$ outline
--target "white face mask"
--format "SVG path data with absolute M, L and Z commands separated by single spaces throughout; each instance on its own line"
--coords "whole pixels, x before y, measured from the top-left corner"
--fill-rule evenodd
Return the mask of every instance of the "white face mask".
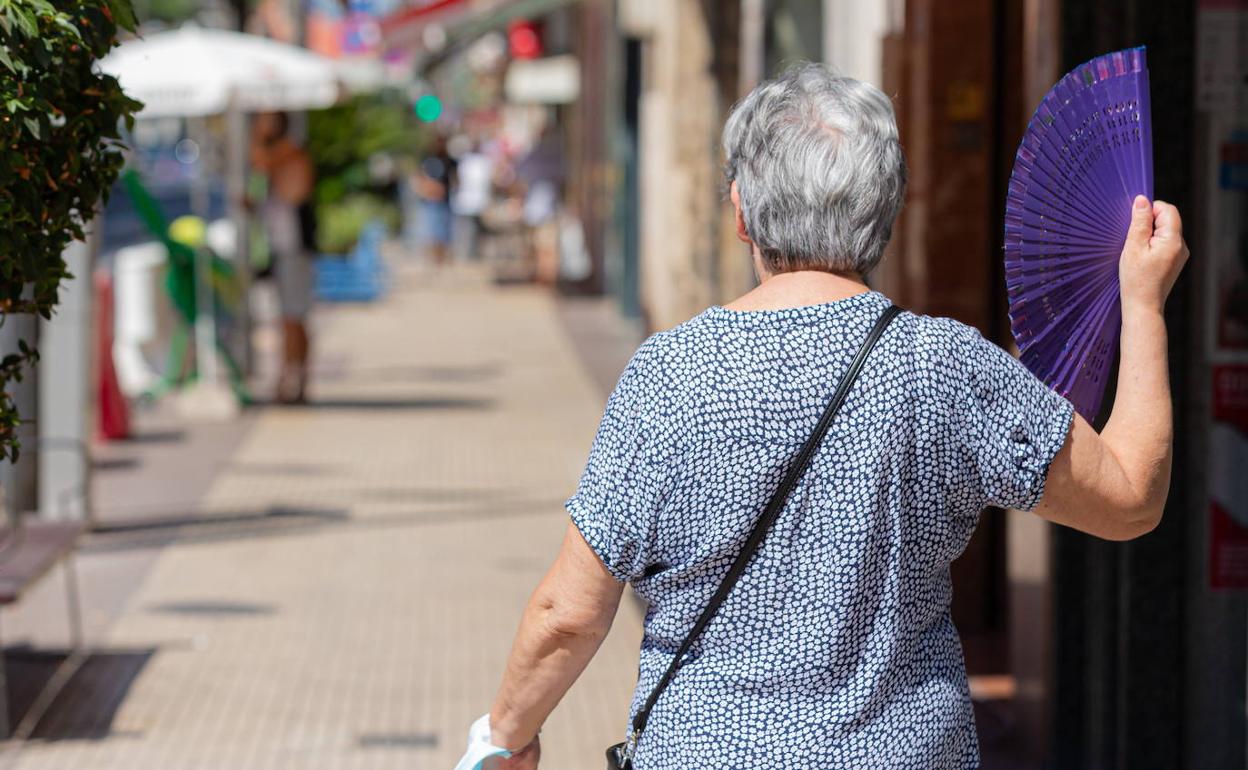
M 474 722 L 469 732 L 467 751 L 457 764 L 454 770 L 479 770 L 485 759 L 496 756 L 506 758 L 511 756 L 511 752 L 490 743 L 491 733 L 488 713 Z

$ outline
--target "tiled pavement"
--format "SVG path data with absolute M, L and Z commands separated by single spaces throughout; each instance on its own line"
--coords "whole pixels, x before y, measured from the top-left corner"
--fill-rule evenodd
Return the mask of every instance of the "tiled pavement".
M 583 366 L 548 292 L 533 288 L 496 289 L 471 272 L 431 276 L 400 270 L 393 293 L 380 304 L 326 309 L 316 323 L 319 379 L 309 407 L 258 410 L 245 436 L 203 494 L 194 518 L 173 528 L 143 527 L 94 536 L 82 558 L 87 576 L 92 562 L 135 549 L 149 552 L 145 574 L 93 638 L 99 653 L 71 685 L 33 739 L 6 754 L 4 764 L 17 768 L 152 768 L 450 768 L 459 754 L 467 724 L 489 705 L 523 603 L 553 554 L 566 520 L 560 503 L 574 488 L 605 395 Z M 634 677 L 641 617 L 626 603 L 602 651 L 544 730 L 545 769 L 576 770 L 599 765 L 602 747 L 617 739 Z

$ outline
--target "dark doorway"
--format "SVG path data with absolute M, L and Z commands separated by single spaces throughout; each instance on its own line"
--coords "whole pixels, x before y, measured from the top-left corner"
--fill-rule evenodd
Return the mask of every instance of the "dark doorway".
M 625 38 L 624 42 L 623 135 L 623 194 L 619 209 L 622 255 L 616 287 L 622 314 L 628 318 L 641 318 L 640 289 L 640 216 L 639 177 L 641 145 L 640 140 L 640 102 L 642 90 L 643 43 L 635 38 Z

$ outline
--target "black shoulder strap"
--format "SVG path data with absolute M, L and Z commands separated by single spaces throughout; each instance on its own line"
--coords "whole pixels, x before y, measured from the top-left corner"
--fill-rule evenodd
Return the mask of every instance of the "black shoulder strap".
M 666 671 L 634 718 L 628 744 L 633 747 L 645 727 L 653 707 L 676 673 L 688 651 L 716 613 L 750 562 L 753 555 L 783 508 L 792 489 L 804 473 L 827 431 L 857 378 L 870 352 L 901 309 L 891 305 L 881 316 L 860 348 L 831 398 L 813 431 L 804 444 L 759 518 L 744 545 L 703 611 L 682 643 Z

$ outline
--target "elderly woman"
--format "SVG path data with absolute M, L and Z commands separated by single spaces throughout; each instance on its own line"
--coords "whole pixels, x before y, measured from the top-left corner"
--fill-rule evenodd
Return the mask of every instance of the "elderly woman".
M 1124 540 L 1148 533 L 1160 520 L 1170 477 L 1172 428 L 1163 304 L 1187 256 L 1175 207 L 1139 197 L 1121 259 L 1121 370 L 1112 415 L 1099 436 L 1063 399 L 976 331 L 952 320 L 901 313 L 884 331 L 835 418 L 735 586 L 691 646 L 620 762 L 642 770 L 701 768 L 974 768 L 980 763 L 962 650 L 950 616 L 950 563 L 963 551 L 985 505 L 1016 508 L 1103 538 Z M 745 295 L 648 339 L 637 352 L 611 396 L 580 485 L 567 505 L 571 519 L 561 551 L 527 607 L 487 724 L 491 742 L 513 753 L 485 767 L 536 768 L 539 728 L 590 660 L 610 627 L 626 582 L 648 603 L 633 714 L 641 710 L 734 560 L 862 344 L 891 303 L 863 282 L 880 259 L 903 201 L 906 172 L 891 103 L 877 88 L 807 64 L 755 89 L 732 111 L 723 138 L 737 233 L 749 247 L 760 285 Z

